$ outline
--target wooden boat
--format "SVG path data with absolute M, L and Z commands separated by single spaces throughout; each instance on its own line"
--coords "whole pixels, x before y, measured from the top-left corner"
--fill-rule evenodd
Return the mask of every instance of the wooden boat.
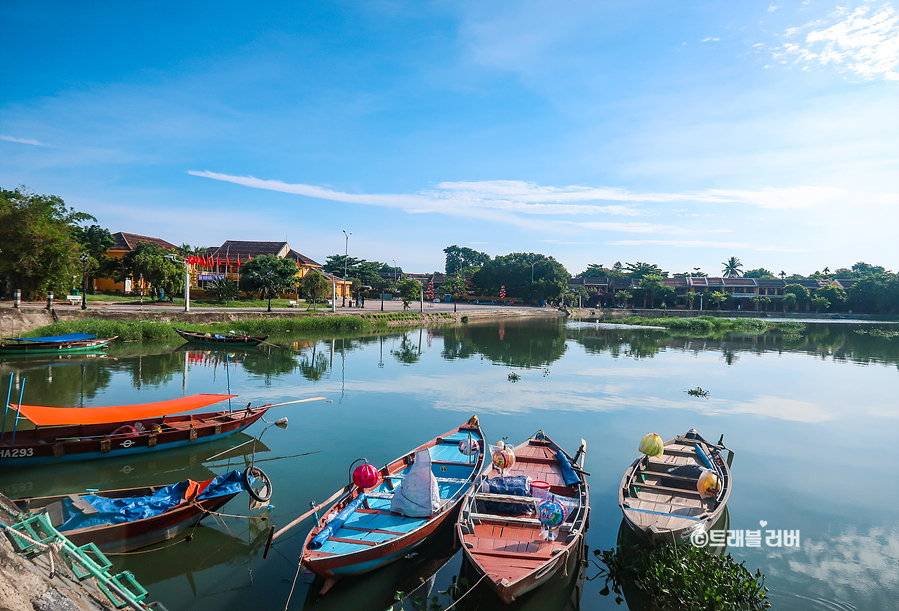
M 221 347 L 244 347 L 255 346 L 266 340 L 269 336 L 231 335 L 226 335 L 195 332 L 174 328 L 175 331 L 183 338 L 189 342 L 210 346 Z
M 12 466 L 47 464 L 68 461 L 132 455 L 216 440 L 235 434 L 253 424 L 265 414 L 271 405 L 218 412 L 172 415 L 205 407 L 237 396 L 217 394 L 200 394 L 167 401 L 126 406 L 83 408 L 61 408 L 10 404 L 37 427 L 33 429 L 20 430 L 0 436 L 0 468 Z
M 376 486 L 364 491 L 353 484 L 347 486 L 346 491 L 323 516 L 308 534 L 304 544 L 301 559 L 303 566 L 325 579 L 320 594 L 327 592 L 340 577 L 365 573 L 391 563 L 405 556 L 429 539 L 441 525 L 454 519 L 461 500 L 469 491 L 483 467 L 485 438 L 475 416 L 469 422 L 436 438 L 391 462 L 379 470 Z M 402 482 L 412 467 L 416 453 L 426 448 L 430 454 L 431 468 L 439 486 L 441 506 L 431 517 L 409 517 L 391 511 L 393 495 L 402 488 L 395 483 Z M 459 443 L 470 439 L 478 442 L 477 453 L 470 457 L 460 453 Z M 327 528 L 322 537 L 330 536 L 318 548 L 310 545 Z
M 718 444 L 709 443 L 694 428 L 664 443 L 664 455 L 659 458 L 643 456 L 632 463 L 623 476 L 619 490 L 619 503 L 626 523 L 639 535 L 654 545 L 676 542 L 690 538 L 695 533 L 708 531 L 720 518 L 731 493 L 731 481 L 730 466 L 734 452 L 722 446 L 723 435 Z M 719 476 L 720 488 L 716 498 L 703 499 L 697 488 L 700 468 L 711 468 Z M 726 462 L 721 453 L 725 448 L 730 453 Z
M 575 457 L 571 457 L 542 431 L 538 431 L 534 436 L 514 448 L 515 462 L 503 475 L 523 475 L 549 484 L 549 493 L 570 499 L 571 503 L 566 521 L 560 527 L 553 541 L 546 540 L 542 534 L 542 525 L 536 517 L 518 512 L 522 505 L 538 504 L 543 498 L 516 496 L 475 492 L 464 502 L 457 524 L 457 533 L 462 544 L 465 558 L 475 570 L 479 579 L 483 576 L 494 592 L 507 604 L 550 580 L 574 556 L 579 556 L 589 522 L 589 488 L 583 466 L 587 444 L 583 439 Z M 510 509 L 488 510 L 487 502 L 494 508 L 506 506 Z
M 58 336 L 27 338 L 4 338 L 0 345 L 0 356 L 23 354 L 52 354 L 84 352 L 103 349 L 118 337 L 98 339 L 96 335 L 74 333 L 66 335 Z
M 93 542 L 102 552 L 124 552 L 172 538 L 188 528 L 198 523 L 211 512 L 217 511 L 243 490 L 242 473 L 234 471 L 202 482 L 189 480 L 168 486 L 152 486 L 97 492 L 17 499 L 13 502 L 22 511 L 33 513 L 46 513 L 54 526 L 77 546 Z M 149 517 L 139 518 L 142 512 L 156 514 Z M 110 508 L 110 500 L 124 501 Z

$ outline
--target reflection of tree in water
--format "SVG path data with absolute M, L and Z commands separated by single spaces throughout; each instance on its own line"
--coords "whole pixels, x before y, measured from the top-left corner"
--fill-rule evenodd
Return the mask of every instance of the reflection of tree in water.
M 885 338 L 857 332 L 879 327 L 868 325 L 828 324 L 810 324 L 803 334 L 785 334 L 778 332 L 771 332 L 759 335 L 728 333 L 719 338 L 698 337 L 693 338 L 657 330 L 607 329 L 592 328 L 586 325 L 569 328 L 566 333 L 567 338 L 583 345 L 587 353 L 608 353 L 614 357 L 622 356 L 634 358 L 650 357 L 662 350 L 679 350 L 697 353 L 708 351 L 720 351 L 725 362 L 730 366 L 739 360 L 739 353 L 790 352 L 802 352 L 839 361 L 849 361 L 859 363 L 887 363 L 899 366 L 899 338 Z
M 400 363 L 407 364 L 413 364 L 419 361 L 421 356 L 421 350 L 420 337 L 417 341 L 409 337 L 409 335 L 403 335 L 400 341 L 399 347 L 391 350 L 390 352 Z
M 317 351 L 317 344 L 313 344 L 311 354 L 303 354 L 299 364 L 299 370 L 306 379 L 315 382 L 321 380 L 327 372 L 329 367 L 329 361 L 325 354 Z
M 184 354 L 180 352 L 171 352 L 149 355 L 139 355 L 135 357 L 117 359 L 110 369 L 125 372 L 131 376 L 133 386 L 139 388 L 144 385 L 161 386 L 171 381 L 176 373 L 181 373 L 184 368 Z
M 9 381 L 9 374 L 14 373 L 13 389 L 14 403 L 18 401 L 17 390 L 22 377 L 26 379 L 23 403 L 63 407 L 70 406 L 81 406 L 84 399 L 91 399 L 108 386 L 112 378 L 108 359 L 101 355 L 72 358 L 49 357 L 45 359 L 22 358 L 0 360 L 0 387 L 5 391 Z
M 474 324 L 447 328 L 435 331 L 435 335 L 443 335 L 442 357 L 448 360 L 470 358 L 479 354 L 488 358 L 493 362 L 515 367 L 539 367 L 551 364 L 562 357 L 566 349 L 566 329 L 563 320 L 546 319 L 521 322 L 506 322 L 503 326 Z
M 247 373 L 262 376 L 268 379 L 290 373 L 297 367 L 298 362 L 295 354 L 285 349 L 270 348 L 244 352 L 234 355 L 240 360 L 240 364 Z

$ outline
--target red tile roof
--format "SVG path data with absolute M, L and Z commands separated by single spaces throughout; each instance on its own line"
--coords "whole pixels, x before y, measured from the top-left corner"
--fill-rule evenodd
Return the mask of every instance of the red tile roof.
M 111 235 L 116 243 L 111 249 L 124 250 L 132 250 L 140 243 L 149 243 L 154 244 L 166 250 L 172 250 L 178 247 L 162 239 L 124 232 L 119 232 Z

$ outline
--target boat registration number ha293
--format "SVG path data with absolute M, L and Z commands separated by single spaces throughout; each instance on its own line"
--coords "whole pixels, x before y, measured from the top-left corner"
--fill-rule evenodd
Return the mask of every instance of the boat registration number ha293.
M 8 449 L 0 451 L 0 458 L 7 458 L 28 457 L 33 456 L 33 448 L 21 448 L 17 449 Z

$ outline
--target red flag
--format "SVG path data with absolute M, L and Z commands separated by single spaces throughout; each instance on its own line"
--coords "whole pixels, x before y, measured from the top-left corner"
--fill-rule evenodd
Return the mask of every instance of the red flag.
M 239 256 L 238 254 L 237 265 L 238 270 L 240 269 L 241 263 Z
M 252 256 L 250 255 L 248 255 L 248 261 L 252 261 Z
M 230 268 L 230 260 L 229 255 L 230 254 L 226 253 L 226 267 L 229 268 Z
M 220 266 L 221 264 L 220 256 L 218 255 L 217 254 L 216 261 L 216 267 Z

